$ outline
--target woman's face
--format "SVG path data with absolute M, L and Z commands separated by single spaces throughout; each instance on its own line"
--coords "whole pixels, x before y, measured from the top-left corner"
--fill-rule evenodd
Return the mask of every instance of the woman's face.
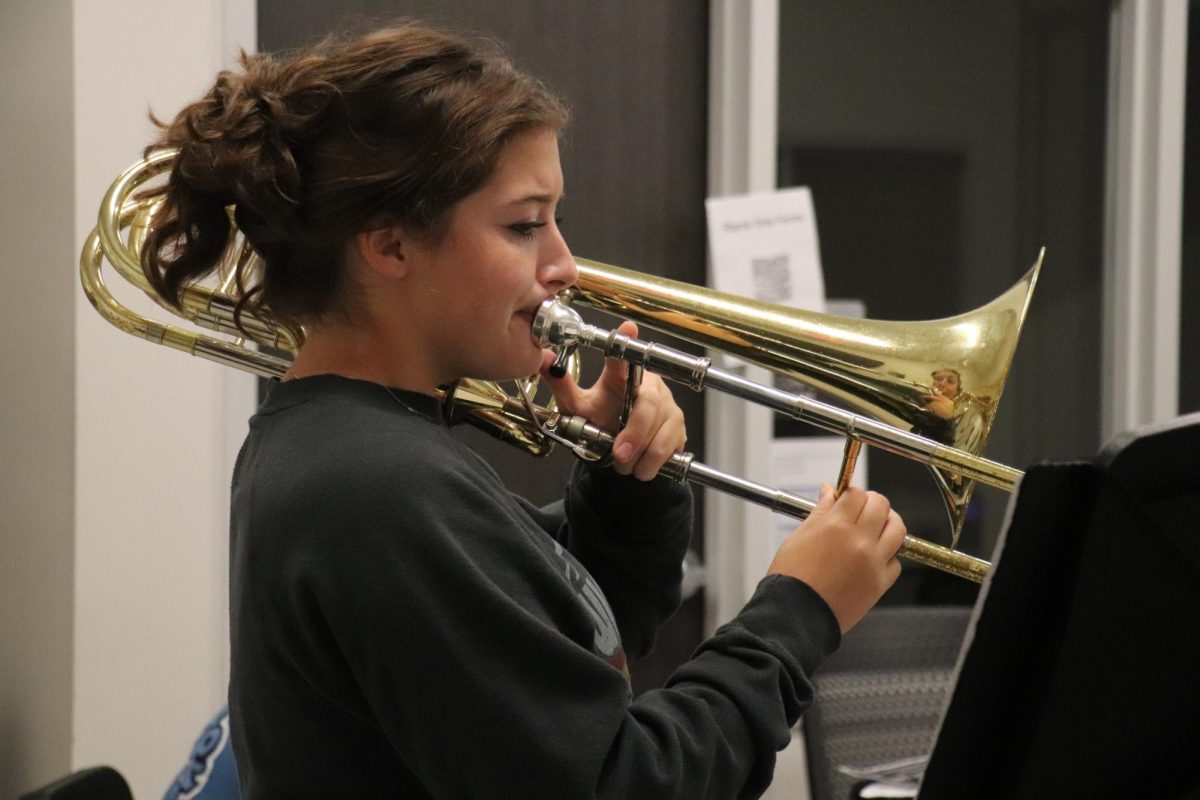
M 959 378 L 956 372 L 948 370 L 941 370 L 933 373 L 933 386 L 936 393 L 942 396 L 950 398 L 955 398 L 958 394 L 960 389 L 959 382 Z
M 454 206 L 445 236 L 439 244 L 413 248 L 410 268 L 420 300 L 413 324 L 443 381 L 466 377 L 500 380 L 533 374 L 541 365 L 542 351 L 531 335 L 532 318 L 541 302 L 576 281 L 575 262 L 559 230 L 554 214 L 564 192 L 556 132 L 536 129 L 516 136 L 506 148 L 489 183 Z

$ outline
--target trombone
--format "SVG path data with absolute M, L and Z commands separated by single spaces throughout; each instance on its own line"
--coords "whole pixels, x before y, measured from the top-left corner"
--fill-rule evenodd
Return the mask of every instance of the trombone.
M 939 483 L 956 535 L 976 480 L 1011 491 L 1022 473 L 981 456 L 1042 259 L 1038 263 L 1012 288 L 981 309 L 948 319 L 914 323 L 853 320 L 779 307 L 581 259 L 577 284 L 538 313 L 534 334 L 561 353 L 558 366 L 579 346 L 594 348 L 694 388 L 715 387 L 845 435 L 848 443 L 838 484 L 844 487 L 863 442 L 927 463 Z M 235 315 L 238 272 L 262 266 L 250 244 L 233 231 L 214 286 L 188 285 L 179 310 L 153 291 L 141 270 L 141 250 L 162 206 L 161 191 L 141 188 L 173 166 L 175 151 L 159 150 L 127 168 L 113 183 L 102 201 L 97 226 L 86 239 L 81 255 L 81 283 L 90 302 L 107 321 L 131 335 L 267 378 L 284 375 L 304 333 L 287 331 L 248 314 Z M 532 380 L 518 382 L 519 400 L 489 382 L 467 379 L 443 389 L 443 412 L 448 422 L 468 422 L 535 455 L 546 455 L 557 441 L 584 458 L 598 458 L 606 454 L 615 438 L 582 418 L 531 403 Z M 622 315 L 703 346 L 716 348 L 829 392 L 864 413 L 856 414 L 805 397 L 749 382 L 702 359 L 587 325 L 565 304 L 573 302 Z M 734 476 L 695 461 L 691 454 L 679 453 L 662 468 L 668 477 L 713 488 L 803 520 L 816 505 L 811 500 Z M 897 555 L 981 583 L 991 565 L 982 559 L 909 535 Z M 220 338 L 152 320 L 124 306 L 105 285 L 102 270 L 105 261 L 170 314 L 229 338 Z M 940 418 L 941 441 L 919 433 L 940 420 L 927 408 L 932 389 L 924 382 L 941 368 L 955 371 L 970 400 L 950 420 Z M 971 446 L 963 448 L 955 437 L 960 419 L 971 422 Z

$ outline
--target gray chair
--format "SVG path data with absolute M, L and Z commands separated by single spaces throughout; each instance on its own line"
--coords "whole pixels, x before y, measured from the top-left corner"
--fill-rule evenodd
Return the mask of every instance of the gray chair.
M 38 789 L 22 795 L 18 800 L 134 800 L 130 788 L 121 774 L 111 767 L 99 766 L 79 770 L 72 773 Z
M 855 787 L 874 769 L 893 763 L 903 773 L 906 763 L 917 762 L 913 769 L 919 773 L 921 761 L 931 752 L 937 727 L 952 688 L 955 667 L 972 610 L 971 606 L 908 606 L 875 608 L 844 638 L 841 648 L 814 674 L 815 701 L 803 720 L 813 800 L 845 800 L 854 796 Z M 859 774 L 846 774 L 846 768 Z

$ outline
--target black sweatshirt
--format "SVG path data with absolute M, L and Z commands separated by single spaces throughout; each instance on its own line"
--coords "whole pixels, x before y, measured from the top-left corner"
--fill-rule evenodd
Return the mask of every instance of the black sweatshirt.
M 648 483 L 577 465 L 562 501 L 541 510 L 508 492 L 494 472 L 441 424 L 435 399 L 329 375 L 276 384 L 255 418 L 235 470 L 231 527 L 231 734 L 246 798 L 346 797 L 527 798 L 726 798 L 758 796 L 770 782 L 776 752 L 788 743 L 791 727 L 812 699 L 808 675 L 840 642 L 837 623 L 824 601 L 804 583 L 780 575 L 764 579 L 746 609 L 703 644 L 663 687 L 631 701 L 625 659 L 643 655 L 679 601 L 680 568 L 691 526 L 691 492 L 660 478 Z

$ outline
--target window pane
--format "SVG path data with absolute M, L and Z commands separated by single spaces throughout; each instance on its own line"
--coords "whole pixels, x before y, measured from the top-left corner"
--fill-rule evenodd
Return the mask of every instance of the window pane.
M 991 300 L 1017 281 L 1046 246 L 1046 258 L 986 454 L 1020 469 L 1043 459 L 1091 458 L 1098 450 L 1108 18 L 1107 4 L 1070 0 L 892 3 L 855 0 L 827 3 L 781 0 L 779 136 L 780 186 L 809 185 L 813 190 L 828 297 L 862 299 L 868 317 L 879 319 L 934 319 L 965 312 Z M 914 534 L 947 544 L 947 524 L 938 493 L 923 467 L 883 453 L 871 453 L 870 485 L 888 494 Z M 977 491 L 960 549 L 989 558 L 1009 495 L 983 487 Z M 901 600 L 954 598 L 954 582 L 909 566 Z

